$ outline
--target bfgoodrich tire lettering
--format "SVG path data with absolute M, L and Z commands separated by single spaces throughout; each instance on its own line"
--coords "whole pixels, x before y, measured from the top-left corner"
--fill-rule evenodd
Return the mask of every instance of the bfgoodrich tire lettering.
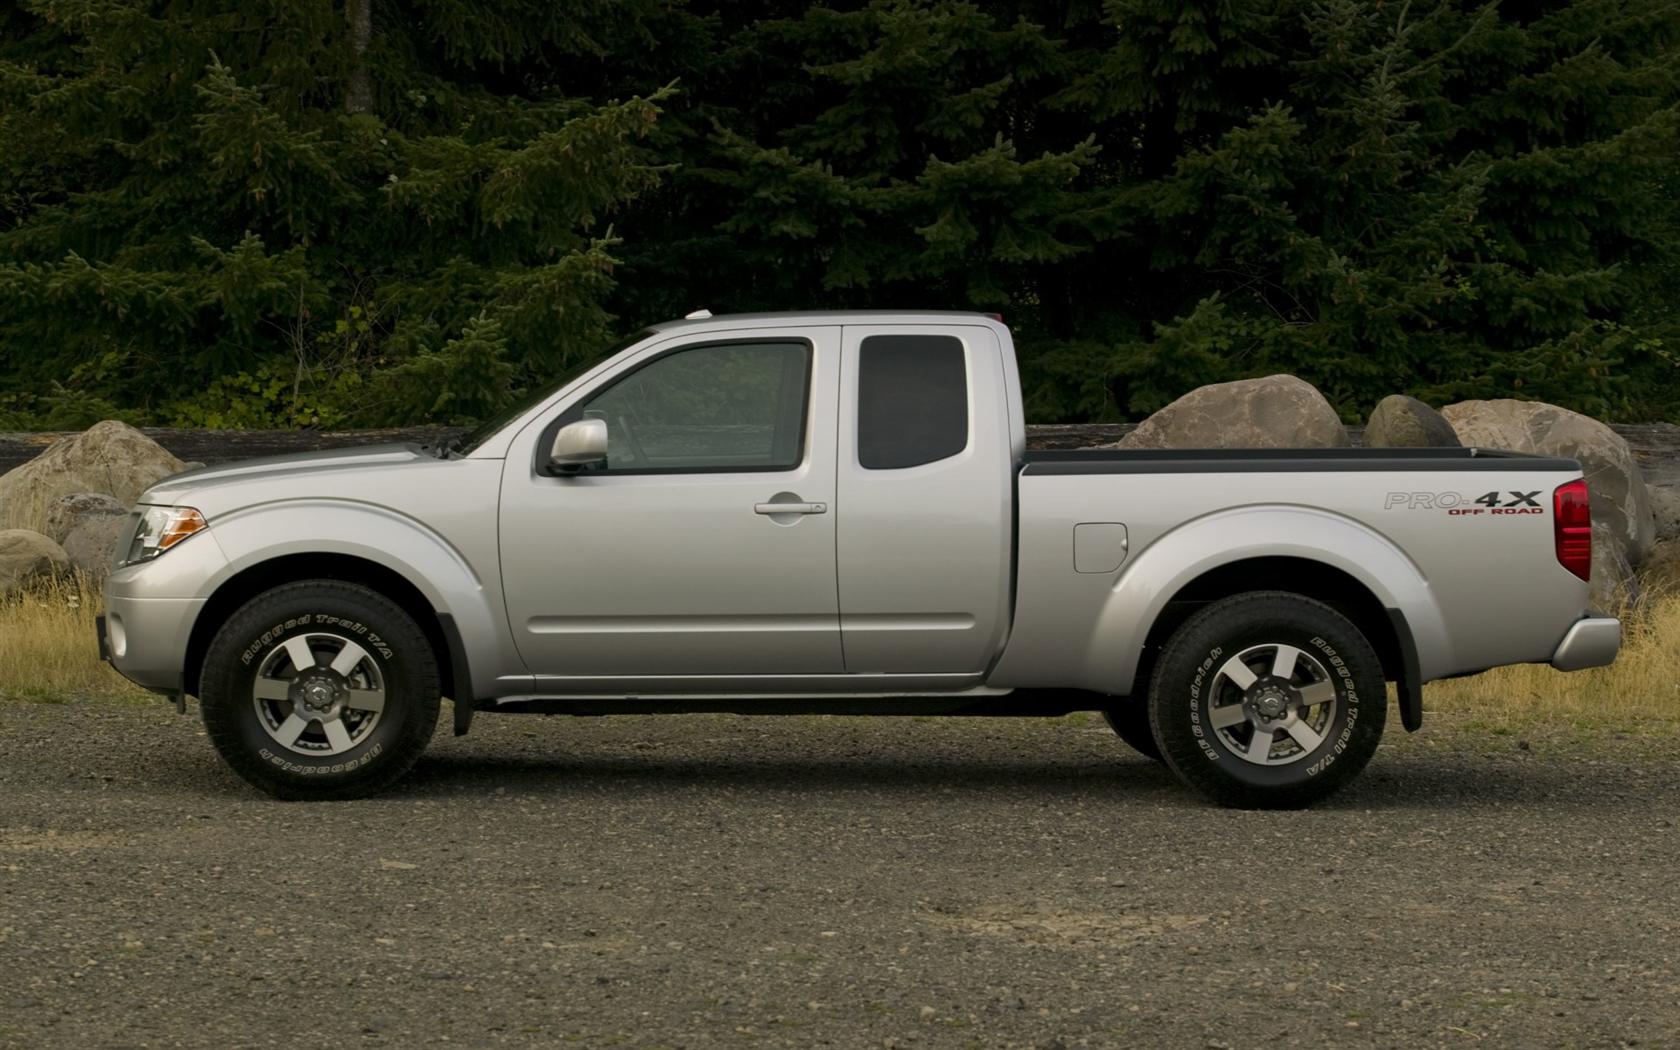
M 437 662 L 426 636 L 408 614 L 384 596 L 358 584 L 326 579 L 287 584 L 259 595 L 235 613 L 212 640 L 200 675 L 200 701 L 207 733 L 219 753 L 241 777 L 270 794 L 287 799 L 327 799 L 360 797 L 384 789 L 410 769 L 431 738 L 441 704 Z
M 1183 781 L 1222 804 L 1242 808 L 1294 808 L 1325 798 L 1354 777 L 1374 755 L 1386 720 L 1387 693 L 1379 660 L 1368 641 L 1351 622 L 1323 603 L 1285 592 L 1251 592 L 1213 603 L 1186 622 L 1164 646 L 1152 683 L 1148 715 L 1165 761 Z

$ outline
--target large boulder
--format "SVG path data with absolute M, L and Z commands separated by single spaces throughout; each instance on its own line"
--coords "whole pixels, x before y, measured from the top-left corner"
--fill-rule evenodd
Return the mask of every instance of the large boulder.
M 22 529 L 0 530 L 0 596 L 11 594 L 33 579 L 62 571 L 68 567 L 68 559 L 64 550 L 54 541 L 39 533 Z
M 82 434 L 56 442 L 37 457 L 0 477 L 0 527 L 43 529 L 49 508 L 58 497 L 78 493 L 104 493 L 125 505 L 133 504 L 141 492 L 154 483 L 183 469 L 181 461 L 137 430 L 120 422 L 108 420 L 95 425 Z
M 1442 414 L 1450 422 L 1463 445 L 1568 457 L 1580 461 L 1590 491 L 1596 549 L 1610 543 L 1632 568 L 1638 568 L 1654 541 L 1655 522 L 1644 479 L 1626 441 L 1604 424 L 1583 415 L 1550 404 L 1506 399 L 1462 402 L 1444 407 Z
M 103 516 L 89 519 L 69 533 L 62 545 L 72 567 L 98 582 L 102 581 L 111 571 L 115 547 L 129 532 L 126 516 L 120 517 Z
M 1655 538 L 1658 542 L 1680 537 L 1680 487 L 1669 485 L 1649 485 L 1648 494 L 1653 513 Z
M 1400 394 L 1384 397 L 1377 405 L 1369 418 L 1364 437 L 1365 444 L 1370 447 L 1402 448 L 1417 447 L 1458 447 L 1460 442 L 1452 426 L 1439 412 L 1420 400 Z
M 1289 374 L 1203 386 L 1191 391 L 1147 418 L 1118 443 L 1120 448 L 1316 448 L 1345 446 L 1349 443 L 1344 425 L 1320 392 L 1310 384 Z
M 123 518 L 127 513 L 127 506 L 111 496 L 103 493 L 74 493 L 57 498 L 49 505 L 45 518 L 43 533 L 56 542 L 63 544 L 67 536 L 78 527 L 91 520 L 107 517 Z
M 1594 609 L 1610 612 L 1615 612 L 1640 597 L 1642 589 L 1640 578 L 1628 557 L 1625 548 L 1617 542 L 1606 523 L 1595 522 L 1593 526 L 1593 549 L 1590 571 L 1589 602 Z

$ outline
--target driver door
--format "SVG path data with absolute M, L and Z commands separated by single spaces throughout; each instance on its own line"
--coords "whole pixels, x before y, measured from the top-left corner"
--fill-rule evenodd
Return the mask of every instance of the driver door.
M 724 687 L 721 677 L 842 672 L 835 553 L 835 440 L 839 366 L 839 328 L 777 329 L 674 338 L 650 348 L 624 370 L 573 400 L 527 442 L 522 435 L 505 463 L 500 527 L 507 612 L 519 652 L 545 692 L 604 691 L 693 692 Z M 607 462 L 579 474 L 547 472 L 545 452 L 559 426 L 584 417 L 603 418 L 609 430 Z M 621 680 L 659 678 L 634 687 Z

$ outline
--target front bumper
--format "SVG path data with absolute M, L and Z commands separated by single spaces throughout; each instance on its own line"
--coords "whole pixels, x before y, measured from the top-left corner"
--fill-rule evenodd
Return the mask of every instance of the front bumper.
M 147 689 L 175 697 L 179 706 L 184 684 L 184 668 L 193 627 L 214 588 L 212 582 L 228 563 L 213 535 L 205 529 L 155 559 L 113 568 L 104 585 L 104 614 L 98 622 L 101 654 L 112 667 L 131 681 Z
M 192 626 L 204 604 L 204 599 L 134 598 L 106 593 L 106 612 L 96 620 L 100 656 L 127 679 L 144 688 L 180 699 L 183 687 L 183 663 Z
M 107 619 L 103 613 L 96 616 L 96 629 L 99 657 L 114 669 L 128 677 L 116 663 L 113 656 Z M 178 710 L 184 710 L 184 694 L 181 689 L 180 675 L 176 675 L 174 688 L 156 686 L 137 681 L 136 682 L 144 687 L 172 698 Z
M 1611 617 L 1590 616 L 1577 621 L 1569 630 L 1555 651 L 1550 662 L 1553 667 L 1565 672 L 1607 665 L 1614 661 L 1621 643 L 1621 625 L 1618 619 Z

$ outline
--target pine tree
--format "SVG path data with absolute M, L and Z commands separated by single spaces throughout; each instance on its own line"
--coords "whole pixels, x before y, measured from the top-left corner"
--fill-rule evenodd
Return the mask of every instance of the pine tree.
M 44 378 L 169 420 L 193 421 L 208 384 L 265 402 L 256 418 L 289 423 L 362 418 L 431 419 L 436 403 L 364 404 L 362 379 L 384 367 L 415 369 L 467 346 L 512 388 L 602 344 L 613 327 L 605 302 L 613 284 L 612 216 L 657 183 L 660 166 L 645 146 L 666 91 L 601 104 L 570 96 L 546 73 L 553 65 L 606 48 L 637 23 L 636 5 L 559 5 L 501 2 L 390 8 L 355 0 L 345 10 L 317 0 L 232 4 L 203 0 L 138 4 L 115 0 L 35 0 L 7 13 L 8 42 L 0 48 L 0 344 L 33 360 L 1 377 L 15 402 L 44 392 Z M 489 402 L 465 396 L 446 415 L 473 415 Z
M 1676 11 L 1631 0 L 1580 0 L 1522 5 L 1281 0 L 1111 0 L 1103 4 L 876 1 L 830 8 L 720 5 L 700 32 L 718 44 L 702 85 L 676 106 L 709 132 L 680 137 L 672 186 L 630 219 L 629 268 L 660 277 L 654 294 L 626 285 L 626 313 L 649 317 L 689 308 L 907 305 L 1002 310 L 1017 330 L 1035 419 L 1136 417 L 1199 383 L 1287 369 L 1317 382 L 1354 419 L 1385 393 L 1403 389 L 1437 401 L 1476 396 L 1538 396 L 1606 415 L 1680 413 L 1667 349 L 1673 293 Z M 658 238 L 637 223 L 656 213 Z

